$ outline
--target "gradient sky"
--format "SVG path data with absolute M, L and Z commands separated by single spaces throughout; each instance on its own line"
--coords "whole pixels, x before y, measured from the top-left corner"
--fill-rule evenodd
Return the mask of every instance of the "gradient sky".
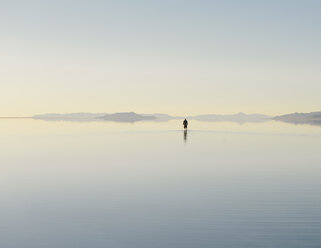
M 137 0 L 97 1 L 66 0 L 18 1 L 0 1 L 0 116 L 24 116 L 49 112 L 103 112 L 134 111 L 140 113 L 150 113 L 159 112 L 183 115 L 211 113 L 233 113 L 242 111 L 248 113 L 282 114 L 292 112 L 321 111 L 321 0 L 275 0 L 195 1 L 183 0 L 141 1 Z

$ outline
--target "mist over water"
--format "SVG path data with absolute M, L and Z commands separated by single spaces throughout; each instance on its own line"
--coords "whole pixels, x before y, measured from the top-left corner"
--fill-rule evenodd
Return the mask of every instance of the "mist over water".
M 0 120 L 0 198 L 0 247 L 20 248 L 87 247 L 97 248 L 108 247 L 124 248 L 141 247 L 175 248 L 180 247 L 242 247 L 246 248 L 269 247 L 321 247 L 321 217 L 321 126 L 298 125 L 276 122 L 238 124 L 234 123 L 211 123 L 191 121 L 187 133 L 183 130 L 181 120 L 158 123 L 152 122 L 126 123 L 98 122 L 83 123 L 79 122 L 49 122 L 38 120 Z

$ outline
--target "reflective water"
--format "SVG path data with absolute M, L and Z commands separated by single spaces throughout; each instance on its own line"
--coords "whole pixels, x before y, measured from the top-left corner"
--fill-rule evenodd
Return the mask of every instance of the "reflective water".
M 30 120 L 0 120 L 0 248 L 92 247 L 130 248 L 201 247 L 283 247 L 321 247 L 321 127 L 315 126 L 286 124 L 279 122 L 271 122 L 256 124 L 206 123 L 191 121 L 190 128 L 185 134 L 179 120 L 162 123 L 139 123 L 131 124 L 106 122 L 88 123 L 64 122 L 50 122 Z

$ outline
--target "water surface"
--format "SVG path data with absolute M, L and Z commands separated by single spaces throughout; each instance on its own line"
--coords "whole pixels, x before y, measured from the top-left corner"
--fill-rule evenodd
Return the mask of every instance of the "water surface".
M 255 248 L 260 247 L 321 247 L 321 126 L 294 125 L 277 122 L 250 124 L 190 122 L 190 128 L 185 134 L 181 127 L 181 120 L 161 123 L 144 122 L 131 124 L 106 122 L 88 123 L 25 120 L 0 120 L 0 248 L 45 248 L 82 247 L 98 248 L 107 247 L 124 248 L 231 247 Z

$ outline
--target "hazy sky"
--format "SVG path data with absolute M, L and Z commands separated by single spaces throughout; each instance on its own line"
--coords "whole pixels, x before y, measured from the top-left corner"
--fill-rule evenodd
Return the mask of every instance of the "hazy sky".
M 134 111 L 140 113 L 160 112 L 184 115 L 208 113 L 231 113 L 238 112 L 276 114 L 292 112 L 321 111 L 321 0 L 262 0 L 180 1 L 176 0 L 142 1 L 137 0 L 89 1 L 74 0 L 10 1 L 0 0 L 0 116 L 28 115 L 47 112 L 101 112 Z

